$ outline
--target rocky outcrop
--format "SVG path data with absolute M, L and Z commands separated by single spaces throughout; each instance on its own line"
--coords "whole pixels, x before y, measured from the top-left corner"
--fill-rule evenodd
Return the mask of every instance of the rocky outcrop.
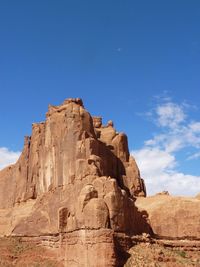
M 145 211 L 148 215 L 148 221 L 151 227 L 155 237 L 165 239 L 169 239 L 178 240 L 182 239 L 195 240 L 200 240 L 200 199 L 196 198 L 188 197 L 180 197 L 170 196 L 168 192 L 167 194 L 161 194 L 150 197 L 144 198 L 138 198 L 135 203 L 140 212 L 144 212 Z
M 0 235 L 11 235 L 29 237 L 56 235 L 60 236 L 61 251 L 67 266 L 122 266 L 122 259 L 118 257 L 115 233 L 125 233 L 129 235 L 142 232 L 149 227 L 137 211 L 134 204 L 134 197 L 146 195 L 144 183 L 140 176 L 139 170 L 134 159 L 129 155 L 127 135 L 115 131 L 112 120 L 106 126 L 102 125 L 101 117 L 92 117 L 85 109 L 81 99 L 68 99 L 60 106 L 49 106 L 45 122 L 32 124 L 32 135 L 25 138 L 24 149 L 17 163 L 0 172 L 0 222 L 1 226 Z M 99 259 L 99 263 L 93 258 L 94 254 Z
M 50 106 L 46 116 L 47 118 L 45 122 L 32 124 L 32 133 L 31 137 L 25 137 L 24 149 L 20 158 L 14 166 L 9 167 L 0 173 L 0 196 L 1 198 L 0 207 L 11 207 L 18 203 L 31 199 L 35 199 L 43 194 L 59 187 L 66 187 L 69 185 L 73 185 L 89 176 L 98 177 L 105 176 L 114 178 L 120 187 L 124 189 L 127 193 L 135 196 L 140 195 L 145 196 L 145 191 L 144 184 L 140 177 L 139 171 L 135 162 L 129 153 L 126 134 L 118 133 L 113 127 L 113 123 L 109 122 L 107 126 L 102 126 L 101 119 L 96 117 L 92 118 L 88 112 L 84 109 L 81 99 L 68 99 L 60 106 Z M 7 188 L 9 183 L 9 190 Z
M 135 236 L 146 233 L 156 242 L 153 238 L 158 238 L 160 242 L 172 247 L 183 247 L 187 239 L 187 247 L 199 246 L 200 234 L 200 197 L 190 198 L 172 197 L 165 191 L 160 193 L 153 197 L 146 197 L 145 185 L 134 158 L 129 153 L 127 137 L 124 133 L 119 133 L 115 130 L 113 122 L 109 121 L 106 125 L 102 125 L 102 117 L 91 117 L 84 107 L 81 99 L 68 99 L 60 106 L 49 106 L 45 122 L 32 124 L 32 136 L 25 138 L 23 151 L 17 163 L 4 169 L 0 173 L 0 236 L 19 236 L 25 241 L 30 240 L 49 247 L 56 248 L 60 259 L 62 259 L 66 266 L 79 267 L 106 267 L 123 266 L 128 257 L 127 251 L 134 243 L 142 241 L 136 241 Z

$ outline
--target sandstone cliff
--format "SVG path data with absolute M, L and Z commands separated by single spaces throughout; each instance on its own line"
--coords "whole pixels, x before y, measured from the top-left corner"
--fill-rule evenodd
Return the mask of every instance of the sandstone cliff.
M 158 194 L 152 197 L 142 198 L 138 198 L 135 203 L 138 208 L 141 212 L 144 211 L 148 214 L 148 220 L 153 232 L 156 237 L 165 239 L 178 240 L 200 240 L 200 200 L 196 197 L 177 197 L 164 194 Z
M 18 203 L 31 199 L 35 199 L 45 193 L 60 187 L 66 188 L 80 182 L 89 177 L 91 181 L 98 177 L 107 177 L 114 178 L 117 184 L 129 194 L 137 196 L 145 196 L 145 190 L 143 181 L 140 177 L 138 168 L 134 160 L 129 153 L 127 139 L 126 135 L 122 133 L 117 133 L 110 121 L 107 126 L 102 126 L 101 117 L 96 117 L 92 118 L 88 112 L 84 109 L 81 99 L 68 99 L 60 106 L 50 106 L 44 122 L 32 125 L 32 133 L 31 137 L 25 137 L 25 142 L 23 151 L 20 158 L 16 164 L 0 172 L 0 181 L 1 185 L 0 190 L 0 208 L 6 208 L 11 207 Z
M 171 197 L 167 193 L 151 197 L 146 197 L 145 185 L 134 158 L 129 154 L 127 136 L 123 133 L 118 133 L 113 126 L 113 122 L 109 121 L 106 125 L 102 125 L 102 117 L 91 117 L 84 107 L 81 99 L 68 99 L 60 106 L 49 106 L 45 122 L 32 124 L 32 135 L 25 138 L 23 151 L 17 163 L 0 171 L 0 236 L 13 236 L 21 237 L 25 241 L 29 241 L 44 245 L 55 249 L 59 259 L 62 259 L 64 265 L 70 267 L 122 267 L 129 256 L 127 252 L 130 247 L 138 242 L 155 243 L 162 239 L 165 245 L 173 247 L 185 247 L 200 250 L 200 201 L 199 196 L 192 198 Z M 144 236 L 136 238 L 143 233 L 147 233 L 150 240 Z
M 17 163 L 8 167 L 0 172 L 0 235 L 13 235 L 30 237 L 59 235 L 63 241 L 61 246 L 67 266 L 122 266 L 123 259 L 116 250 L 121 245 L 117 245 L 114 233 L 129 234 L 138 233 L 148 228 L 140 215 L 134 205 L 134 197 L 146 195 L 144 184 L 135 161 L 129 154 L 127 136 L 122 133 L 117 133 L 110 120 L 106 126 L 102 126 L 102 119 L 98 117 L 92 117 L 85 109 L 81 99 L 68 99 L 60 106 L 50 106 L 46 116 L 46 121 L 32 126 L 32 135 L 25 138 L 24 149 Z M 94 262 L 94 255 L 99 258 L 99 262 Z

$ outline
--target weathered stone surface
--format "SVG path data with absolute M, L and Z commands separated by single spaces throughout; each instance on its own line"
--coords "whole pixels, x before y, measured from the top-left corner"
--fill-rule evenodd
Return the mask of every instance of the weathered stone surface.
M 99 198 L 94 198 L 90 200 L 84 208 L 83 210 L 84 224 L 86 228 L 90 229 L 109 228 L 109 211 L 107 206 L 104 200 Z
M 115 248 L 114 237 L 112 230 L 108 229 L 106 230 L 103 229 L 99 230 L 82 230 L 70 233 L 67 234 L 66 239 L 66 246 L 64 247 L 65 255 L 65 262 L 66 266 L 75 267 L 103 267 L 101 266 L 110 267 L 115 267 L 119 266 L 115 252 Z
M 32 137 L 25 137 L 25 142 L 24 149 L 20 158 L 16 164 L 0 172 L 0 196 L 2 200 L 0 203 L 0 207 L 11 207 L 20 202 L 30 199 L 34 199 L 52 189 L 73 184 L 78 180 L 82 180 L 89 175 L 102 176 L 110 176 L 118 180 L 119 185 L 128 189 L 132 195 L 145 194 L 137 166 L 129 154 L 126 134 L 117 134 L 110 121 L 107 126 L 103 126 L 100 118 L 95 117 L 93 120 L 89 113 L 85 110 L 80 99 L 65 100 L 62 106 L 49 106 L 46 121 L 32 126 Z M 9 189 L 6 189 L 9 185 Z
M 167 194 L 162 194 L 151 197 L 143 198 L 138 198 L 136 201 L 136 205 L 141 212 L 144 211 L 148 214 L 149 223 L 155 235 L 159 237 L 173 239 L 200 239 L 200 201 L 198 198 L 180 197 L 174 197 Z
M 196 198 L 200 200 L 200 194 L 199 192 L 196 196 Z
M 199 195 L 194 198 L 181 198 L 169 196 L 166 191 L 154 197 L 145 198 L 146 194 L 145 185 L 135 161 L 129 153 L 127 136 L 123 133 L 118 133 L 110 120 L 106 126 L 102 125 L 102 117 L 92 117 L 86 110 L 80 98 L 65 100 L 61 106 L 49 106 L 45 122 L 32 124 L 32 136 L 25 138 L 23 151 L 17 163 L 4 169 L 0 173 L 0 235 L 13 236 L 20 236 L 26 239 L 34 239 L 38 242 L 57 247 L 59 251 L 59 256 L 65 261 L 65 266 L 84 267 L 106 267 L 123 266 L 128 256 L 125 251 L 131 246 L 131 235 L 146 233 L 160 237 L 175 239 L 185 238 L 192 239 L 200 239 L 200 202 Z
M 32 128 L 32 135 L 25 138 L 23 151 L 17 163 L 5 169 L 0 172 L 0 229 L 0 235 L 14 235 L 26 237 L 38 237 L 56 235 L 60 234 L 60 244 L 63 252 L 63 237 L 67 236 L 67 247 L 62 254 L 66 254 L 66 266 L 118 266 L 119 260 L 116 253 L 116 241 L 114 237 L 115 231 L 130 234 L 143 231 L 138 229 L 139 217 L 137 210 L 134 206 L 133 197 L 146 194 L 144 184 L 135 161 L 129 154 L 127 136 L 122 133 L 117 133 L 113 126 L 113 122 L 109 121 L 107 125 L 103 127 L 101 117 L 92 117 L 85 109 L 81 99 L 68 99 L 60 106 L 50 106 L 46 115 L 46 121 L 41 123 L 33 123 Z M 94 258 L 94 254 L 98 259 L 98 263 Z

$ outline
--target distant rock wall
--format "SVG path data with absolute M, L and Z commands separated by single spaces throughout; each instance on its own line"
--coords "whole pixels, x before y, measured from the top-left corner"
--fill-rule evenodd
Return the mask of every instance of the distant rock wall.
M 146 212 L 148 215 L 148 221 L 153 233 L 155 237 L 165 239 L 178 240 L 182 240 L 186 239 L 191 240 L 200 240 L 200 199 L 193 197 L 179 197 L 171 196 L 166 192 L 154 196 L 145 198 L 138 198 L 135 203 L 135 204 L 140 212 Z

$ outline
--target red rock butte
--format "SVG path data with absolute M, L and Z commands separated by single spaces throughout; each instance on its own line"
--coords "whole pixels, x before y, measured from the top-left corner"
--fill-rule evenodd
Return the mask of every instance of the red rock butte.
M 162 225 L 162 219 L 156 220 L 158 210 L 152 211 L 154 201 L 147 202 L 145 186 L 134 158 L 129 153 L 127 137 L 124 133 L 118 133 L 113 126 L 113 122 L 109 121 L 106 125 L 102 125 L 102 117 L 93 117 L 86 111 L 80 98 L 65 100 L 61 106 L 49 106 L 45 122 L 32 124 L 32 136 L 25 137 L 24 148 L 17 163 L 4 169 L 0 173 L 0 236 L 19 236 L 31 241 L 57 249 L 59 257 L 63 260 L 65 266 L 76 267 L 100 267 L 123 266 L 128 257 L 127 251 L 132 245 L 132 237 L 144 233 L 154 234 L 160 236 L 169 236 L 165 227 L 159 227 L 158 223 Z M 182 232 L 180 228 L 178 238 L 185 235 L 193 236 L 186 231 Z M 197 226 L 194 235 L 199 237 L 200 230 Z M 173 228 L 169 235 L 176 236 Z M 194 205 L 198 206 L 200 201 L 196 199 Z M 167 216 L 171 217 L 169 209 Z M 198 221 L 194 214 L 193 219 Z M 167 215 L 164 213 L 165 220 Z

